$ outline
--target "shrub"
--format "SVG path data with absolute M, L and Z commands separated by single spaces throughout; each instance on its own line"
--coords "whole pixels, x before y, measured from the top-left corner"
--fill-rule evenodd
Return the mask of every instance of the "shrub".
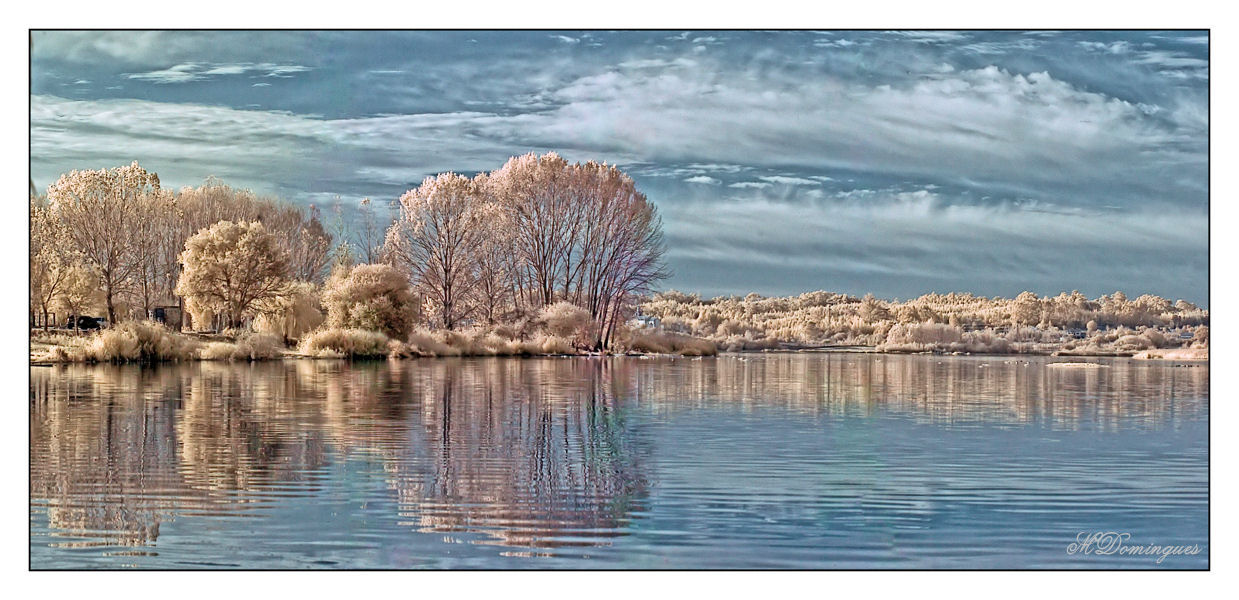
M 561 301 L 544 307 L 539 314 L 539 321 L 542 325 L 545 332 L 553 336 L 569 340 L 573 343 L 583 342 L 588 335 L 592 323 L 592 319 L 588 311 L 571 303 Z
M 570 354 L 574 353 L 574 348 L 572 342 L 565 338 L 554 335 L 536 335 L 533 340 L 521 344 L 520 347 L 523 353 L 548 355 L 557 354 Z
M 911 323 L 909 324 L 897 324 L 891 327 L 886 338 L 886 344 L 918 344 L 928 346 L 949 344 L 962 341 L 963 337 L 963 330 L 956 326 L 938 323 Z
M 85 347 L 84 359 L 105 362 L 156 361 L 179 360 L 192 358 L 197 350 L 198 344 L 192 339 L 176 334 L 157 322 L 147 321 L 128 321 L 99 333 Z
M 261 360 L 279 357 L 284 349 L 281 336 L 266 332 L 248 332 L 239 336 L 235 343 L 223 342 L 210 342 L 200 350 L 199 357 L 204 360 Z
M 256 303 L 257 315 L 252 323 L 255 330 L 279 335 L 283 339 L 296 339 L 318 327 L 324 322 L 325 318 L 321 310 L 318 291 L 314 284 L 307 282 L 295 282 L 289 284 L 275 296 Z
M 383 357 L 389 354 L 389 338 L 380 332 L 354 328 L 330 328 L 317 330 L 306 335 L 298 346 L 299 351 L 312 356 L 338 358 L 368 358 Z
M 664 354 L 679 354 L 687 356 L 712 356 L 718 353 L 717 345 L 712 341 L 688 336 L 673 334 L 633 332 L 625 344 L 628 351 Z
M 1141 335 L 1125 335 L 1114 341 L 1115 348 L 1122 351 L 1133 351 L 1146 350 L 1154 347 L 1154 344 L 1147 338 Z
M 334 271 L 325 284 L 322 294 L 322 304 L 327 310 L 326 326 L 330 329 L 361 329 L 381 332 L 390 338 L 404 339 L 412 329 L 417 310 L 415 299 L 406 276 L 392 266 L 383 264 L 364 264 L 349 268 L 341 268 Z

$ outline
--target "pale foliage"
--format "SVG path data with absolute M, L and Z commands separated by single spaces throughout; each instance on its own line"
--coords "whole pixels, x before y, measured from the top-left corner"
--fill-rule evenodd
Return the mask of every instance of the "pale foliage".
M 632 180 L 613 166 L 596 163 L 570 163 L 553 153 L 540 156 L 532 154 L 512 158 L 500 169 L 471 178 L 449 173 L 429 178 L 400 199 L 400 217 L 389 231 L 384 255 L 409 272 L 416 289 L 426 298 L 431 325 L 452 330 L 471 323 L 493 324 L 527 320 L 547 306 L 564 301 L 586 310 L 592 323 L 581 344 L 594 349 L 610 348 L 619 325 L 633 312 L 637 299 L 668 274 L 662 263 L 661 223 L 654 206 L 636 189 Z
M 255 301 L 256 316 L 253 322 L 253 328 L 257 331 L 275 334 L 286 340 L 298 339 L 305 333 L 312 330 L 322 324 L 325 318 L 321 307 L 318 287 L 309 282 L 290 282 L 277 292 L 275 296 Z
M 327 358 L 370 358 L 387 356 L 389 352 L 389 338 L 381 332 L 354 328 L 328 328 L 312 332 L 303 337 L 298 347 L 299 352 L 313 356 Z
M 86 264 L 93 268 L 99 277 L 110 321 L 115 323 L 117 315 L 115 308 L 118 296 L 131 290 L 141 275 L 144 256 L 140 253 L 151 237 L 148 216 L 142 209 L 153 198 L 162 197 L 158 177 L 142 168 L 135 162 L 129 166 L 95 171 L 73 171 L 62 176 L 48 188 L 47 196 L 51 209 L 63 225 L 65 233 Z
M 42 202 L 32 197 L 30 204 L 30 245 L 29 264 L 30 310 L 41 315 L 46 330 L 50 315 L 65 298 L 74 306 L 84 303 L 89 297 L 89 292 L 83 293 L 82 285 L 90 271 L 82 265 L 82 257 L 76 250 L 63 222 L 58 215 Z M 97 289 L 97 283 L 89 281 L 90 287 Z
M 453 173 L 446 173 L 425 179 L 422 185 L 405 193 L 400 199 L 400 216 L 387 234 L 387 248 L 396 263 L 408 271 L 417 290 L 427 299 L 434 325 L 453 330 L 474 311 L 479 284 L 475 272 L 478 261 L 478 249 L 486 238 L 486 219 L 487 209 L 473 180 Z
M 85 345 L 81 360 L 104 362 L 151 362 L 189 359 L 195 357 L 199 343 L 189 338 L 176 334 L 156 322 L 142 321 L 128 321 L 94 334 Z
M 569 340 L 576 344 L 587 344 L 592 321 L 589 311 L 570 303 L 561 301 L 544 307 L 540 312 L 538 319 L 548 334 Z
M 668 274 L 662 262 L 663 246 L 660 220 L 654 205 L 636 190 L 633 180 L 613 166 L 593 162 L 570 164 L 553 152 L 538 157 L 532 153 L 511 159 L 500 169 L 477 178 L 486 195 L 506 212 L 505 229 L 510 237 L 515 259 L 511 274 L 517 311 L 537 309 L 563 299 L 588 310 L 594 322 L 591 344 L 595 349 L 609 348 L 618 327 L 630 313 L 637 299 Z
M 755 350 L 786 344 L 805 346 L 840 345 L 876 346 L 885 351 L 1015 352 L 1128 353 L 1144 348 L 1158 348 L 1188 344 L 1207 346 L 1208 312 L 1184 301 L 1172 302 L 1149 294 L 1130 301 L 1121 293 L 1090 300 L 1078 292 L 1043 298 L 1027 292 L 1012 299 L 979 297 L 969 294 L 930 294 L 905 301 L 884 301 L 868 296 L 863 299 L 826 292 L 812 292 L 793 297 L 767 298 L 754 294 L 743 297 L 722 297 L 704 300 L 697 296 L 672 291 L 657 295 L 640 306 L 644 314 L 659 318 L 664 331 L 698 336 L 714 340 L 728 350 Z
M 222 221 L 191 236 L 181 257 L 184 268 L 176 289 L 177 293 L 193 303 L 195 311 L 209 310 L 227 317 L 232 325 L 240 324 L 244 317 L 252 315 L 256 303 L 275 299 L 285 288 L 289 272 L 286 253 L 278 245 L 274 236 L 259 222 L 236 222 Z
M 346 329 L 352 328 L 379 331 L 392 338 L 400 340 L 406 338 L 412 329 L 417 312 L 416 301 L 407 278 L 401 271 L 385 264 L 366 264 L 353 267 L 338 267 L 329 278 L 322 293 L 322 302 L 327 311 L 327 326 L 331 328 Z
M 686 356 L 712 356 L 718 354 L 718 348 L 715 342 L 683 335 L 652 332 L 632 332 L 622 337 L 622 345 L 627 351 L 646 353 L 669 354 L 678 354 Z
M 247 332 L 232 342 L 224 342 L 220 341 L 210 342 L 200 349 L 199 356 L 202 360 L 260 360 L 276 358 L 282 355 L 284 348 L 283 342 L 280 335 L 266 332 Z

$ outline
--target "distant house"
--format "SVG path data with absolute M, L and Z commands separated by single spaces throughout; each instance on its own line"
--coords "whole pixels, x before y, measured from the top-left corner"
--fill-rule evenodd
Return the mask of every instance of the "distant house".
M 657 317 L 649 315 L 638 314 L 630 321 L 630 325 L 635 328 L 657 329 L 661 328 L 661 320 Z

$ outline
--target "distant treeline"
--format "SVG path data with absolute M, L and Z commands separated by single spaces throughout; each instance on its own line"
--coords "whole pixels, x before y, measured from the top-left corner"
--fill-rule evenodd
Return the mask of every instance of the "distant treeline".
M 1077 291 L 1044 298 L 1027 291 L 1014 298 L 986 297 L 964 293 L 930 294 L 904 301 L 884 301 L 867 294 L 864 298 L 822 291 L 788 297 L 728 296 L 707 299 L 671 290 L 654 296 L 640 307 L 645 316 L 657 318 L 662 329 L 707 338 L 730 350 L 772 348 L 789 344 L 805 346 L 862 345 L 889 351 L 937 350 L 983 352 L 1025 352 L 1128 353 L 1155 348 L 1208 347 L 1208 311 L 1183 300 L 1173 301 L 1147 294 L 1130 300 L 1120 291 L 1091 300 Z

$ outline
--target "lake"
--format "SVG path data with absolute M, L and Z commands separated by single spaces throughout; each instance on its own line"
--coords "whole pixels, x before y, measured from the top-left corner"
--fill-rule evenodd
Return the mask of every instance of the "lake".
M 30 368 L 30 547 L 32 568 L 293 568 L 607 569 L 618 568 L 1075 568 L 1196 569 L 1208 567 L 1208 490 L 1209 373 L 1207 364 L 1098 359 L 1103 368 L 1052 368 L 1053 358 L 804 353 L 769 353 L 701 358 L 530 358 L 431 359 L 356 363 L 308 360 L 259 363 L 187 363 L 154 367 L 70 365 Z M 1127 552 L 1147 545 L 1199 547 L 1197 553 L 1164 556 Z M 1118 546 L 1079 544 L 1092 532 L 1127 534 Z

